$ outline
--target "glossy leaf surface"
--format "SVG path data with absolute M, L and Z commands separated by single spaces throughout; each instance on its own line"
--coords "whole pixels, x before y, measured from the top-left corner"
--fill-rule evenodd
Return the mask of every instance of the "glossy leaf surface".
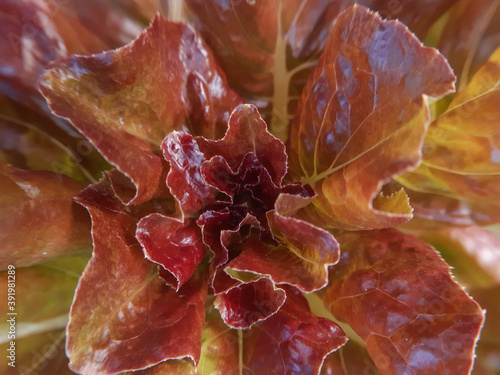
M 317 317 L 311 314 L 306 301 L 295 288 L 286 288 L 287 298 L 282 308 L 275 314 L 263 322 L 258 323 L 248 330 L 240 331 L 242 336 L 238 338 L 238 331 L 228 329 L 216 314 L 209 311 L 207 315 L 207 321 L 202 334 L 202 353 L 198 369 L 199 374 L 208 375 L 219 372 L 230 375 L 242 374 L 249 375 L 265 371 L 272 374 L 290 374 L 318 373 L 323 360 L 327 354 L 338 349 L 346 342 L 346 336 L 339 326 L 327 319 Z
M 153 197 L 158 187 L 162 164 L 155 152 L 165 135 L 176 129 L 190 129 L 193 133 L 215 138 L 223 132 L 230 112 L 239 102 L 239 96 L 227 87 L 225 79 L 203 41 L 191 27 L 170 22 L 158 16 L 153 21 L 150 27 L 132 43 L 119 49 L 92 56 L 75 56 L 52 63 L 41 82 L 41 91 L 47 99 L 52 110 L 59 116 L 68 118 L 95 146 L 107 160 L 131 179 L 138 190 L 132 200 L 123 199 L 131 204 L 142 203 Z
M 222 139 L 215 141 L 199 137 L 197 139 L 200 149 L 205 155 L 207 159 L 217 156 L 221 156 L 227 161 L 229 166 L 234 170 L 239 166 L 243 158 L 247 153 L 252 152 L 258 159 L 261 164 L 266 168 L 275 184 L 280 184 L 287 171 L 287 157 L 285 147 L 282 142 L 269 132 L 266 124 L 261 117 L 256 107 L 252 105 L 245 104 L 238 107 L 233 111 L 229 120 L 228 129 L 226 133 Z
M 339 228 L 379 228 L 401 224 L 411 218 L 411 209 L 404 191 L 399 191 L 386 195 L 380 189 L 395 176 L 418 165 L 421 158 L 420 149 L 430 118 L 425 96 L 441 97 L 453 90 L 454 76 L 445 59 L 435 50 L 423 46 L 400 22 L 383 20 L 377 15 L 360 6 L 351 8 L 339 16 L 322 55 L 304 90 L 292 123 L 289 151 L 292 174 L 313 186 L 320 196 L 314 202 L 317 210 L 327 225 Z
M 181 217 L 190 216 L 194 215 L 206 206 L 214 201 L 214 192 L 212 188 L 208 186 L 202 177 L 200 169 L 202 164 L 205 160 L 205 155 L 201 152 L 197 143 L 194 137 L 186 133 L 178 132 L 173 132 L 166 137 L 162 144 L 163 155 L 170 164 L 170 168 L 167 178 L 167 185 L 171 193 L 175 198 L 177 202 Z
M 337 318 L 347 322 L 365 342 L 369 353 L 382 374 L 414 373 L 419 374 L 442 374 L 452 372 L 456 374 L 468 374 L 472 366 L 475 346 L 484 317 L 482 310 L 451 277 L 450 268 L 432 247 L 411 236 L 392 230 L 346 234 L 340 241 L 342 252 L 341 261 L 331 269 L 330 282 L 326 292 L 325 304 Z
M 215 297 L 214 305 L 219 311 L 224 322 L 231 328 L 244 329 L 248 329 L 256 323 L 267 319 L 278 311 L 282 306 L 286 299 L 286 293 L 281 289 L 276 289 L 270 280 L 262 278 L 254 282 L 250 282 L 236 286 L 225 293 Z
M 183 285 L 178 294 L 159 277 L 156 266 L 144 258 L 140 245 L 134 237 L 137 221 L 113 195 L 109 182 L 104 180 L 79 194 L 78 201 L 87 207 L 92 216 L 93 228 L 94 253 L 84 272 L 77 289 L 68 324 L 66 351 L 70 359 L 70 368 L 82 374 L 113 374 L 123 371 L 143 369 L 168 359 L 188 357 L 197 364 L 200 351 L 200 336 L 204 321 L 204 305 L 207 291 L 203 276 L 199 274 Z
M 201 238 L 201 232 L 193 220 L 183 223 L 175 219 L 155 213 L 142 218 L 137 225 L 136 236 L 144 250 L 145 257 L 153 262 L 158 264 L 174 276 L 176 280 L 175 287 L 176 291 L 193 276 L 199 263 L 202 261 L 205 253 L 205 248 Z
M 0 255 L 0 269 L 5 269 L 9 263 L 18 266 L 27 266 L 63 256 L 69 256 L 91 250 L 91 243 L 89 234 L 90 222 L 88 215 L 80 206 L 73 202 L 73 198 L 85 185 L 66 176 L 46 171 L 40 171 L 20 170 L 4 164 L 0 164 L 0 233 L 1 250 Z
M 443 196 L 442 200 L 447 201 L 459 200 L 465 205 L 471 207 L 473 211 L 471 219 L 481 224 L 498 222 L 498 197 L 500 193 L 500 118 L 500 109 L 498 105 L 500 98 L 499 84 L 500 80 L 500 49 L 497 49 L 490 59 L 477 73 L 466 88 L 453 99 L 448 108 L 430 127 L 423 146 L 423 159 L 422 166 L 413 172 L 403 176 L 398 180 L 406 186 L 421 193 L 430 193 L 428 200 L 435 199 L 436 203 L 426 202 L 421 195 L 422 204 L 418 202 L 419 206 L 439 208 L 439 198 L 434 195 Z M 444 221 L 460 224 L 459 220 L 454 219 L 452 210 L 443 211 Z M 453 206 L 441 202 L 441 206 Z
M 309 292 L 325 287 L 327 278 L 327 267 L 338 262 L 338 244 L 330 233 L 311 224 L 293 217 L 294 212 L 310 203 L 313 192 L 309 187 L 296 184 L 280 185 L 286 171 L 286 156 L 284 144 L 269 133 L 256 108 L 251 105 L 243 105 L 236 108 L 231 115 L 226 135 L 220 140 L 216 141 L 177 132 L 168 135 L 162 145 L 163 152 L 172 165 L 166 183 L 176 199 L 182 215 L 187 216 L 200 215 L 196 222 L 201 229 L 203 241 L 213 254 L 210 264 L 211 283 L 216 294 L 226 293 L 230 289 L 249 281 L 239 278 L 238 273 L 250 273 L 269 277 L 275 283 L 287 283 Z M 220 305 L 231 305 L 229 300 Z M 226 296 L 221 296 L 219 300 L 230 298 Z M 191 237 L 187 231 L 184 236 Z M 231 294 L 239 293 L 236 289 Z
M 275 204 L 275 211 L 268 214 L 275 237 L 283 243 L 277 246 L 271 246 L 252 238 L 244 244 L 240 255 L 228 263 L 225 269 L 230 275 L 233 271 L 248 272 L 268 276 L 277 284 L 287 284 L 292 285 L 304 292 L 311 292 L 322 288 L 327 285 L 328 273 L 328 267 L 337 263 L 339 258 L 339 248 L 337 242 L 332 234 L 307 222 L 293 217 L 293 212 L 310 202 L 312 198 L 306 198 L 296 195 L 281 194 Z
M 197 26 L 212 49 L 227 75 L 231 85 L 237 89 L 246 99 L 259 105 L 274 134 L 285 141 L 288 136 L 288 121 L 293 113 L 292 109 L 318 56 L 324 48 L 330 32 L 338 15 L 356 2 L 351 0 L 263 0 L 258 2 L 234 0 L 223 2 L 212 0 L 188 0 L 187 3 L 198 21 Z M 423 37 L 430 26 L 452 4 L 454 0 L 418 0 L 407 3 L 372 0 L 363 0 L 358 2 L 380 12 L 384 17 L 400 19 L 408 25 L 412 31 Z

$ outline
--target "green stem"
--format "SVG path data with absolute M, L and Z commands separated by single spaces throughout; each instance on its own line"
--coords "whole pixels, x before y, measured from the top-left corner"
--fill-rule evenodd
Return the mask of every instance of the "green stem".
M 288 102 L 290 77 L 287 71 L 286 50 L 287 52 L 287 40 L 282 34 L 282 3 L 279 1 L 277 20 L 277 36 L 274 54 L 273 79 L 273 108 L 270 128 L 272 133 L 277 137 L 284 142 L 286 142 L 288 135 Z

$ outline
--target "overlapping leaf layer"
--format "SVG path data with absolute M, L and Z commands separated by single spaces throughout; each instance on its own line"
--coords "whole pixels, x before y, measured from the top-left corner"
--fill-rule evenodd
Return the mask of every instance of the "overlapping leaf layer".
M 419 0 L 410 2 L 309 0 L 215 1 L 156 2 L 135 0 L 66 2 L 0 0 L 0 30 L 9 38 L 0 42 L 0 127 L 0 230 L 2 268 L 14 263 L 20 276 L 22 332 L 36 332 L 32 337 L 20 337 L 20 359 L 31 359 L 29 352 L 56 334 L 58 349 L 72 293 L 76 289 L 67 327 L 66 353 L 72 370 L 81 374 L 287 374 L 468 374 L 472 367 L 476 342 L 484 319 L 484 311 L 450 276 L 450 268 L 427 242 L 435 246 L 456 270 L 457 277 L 492 315 L 497 309 L 499 240 L 485 228 L 427 230 L 438 222 L 450 225 L 491 224 L 498 222 L 499 51 L 497 40 L 498 1 Z M 498 330 L 488 320 L 478 349 L 477 374 L 495 370 Z M 446 10 L 451 10 L 430 32 L 458 75 L 459 93 L 434 101 L 454 91 L 455 77 L 443 54 L 419 41 Z M 157 14 L 141 34 L 140 30 L 159 5 L 164 14 L 189 17 L 193 25 L 171 22 Z M 59 351 L 48 371 L 65 375 L 67 360 Z M 414 236 L 389 228 L 407 222 L 414 213 L 417 218 L 405 226 Z M 461 23 L 472 26 L 470 34 L 457 29 Z M 8 272 L 3 271 L 0 280 L 7 286 Z M 55 118 L 36 90 L 38 85 Z M 94 251 L 84 270 L 91 246 L 91 232 Z M 102 23 L 114 26 L 101 33 Z M 50 288 L 57 273 L 59 285 Z

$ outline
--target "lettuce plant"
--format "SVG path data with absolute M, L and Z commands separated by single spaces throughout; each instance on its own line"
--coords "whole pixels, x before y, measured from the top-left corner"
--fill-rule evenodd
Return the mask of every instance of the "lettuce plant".
M 154 2 L 1 1 L 2 31 L 8 37 L 0 43 L 1 105 L 1 266 L 16 265 L 18 274 L 19 343 L 17 360 L 22 372 L 97 374 L 469 374 L 473 369 L 476 348 L 487 310 L 489 319 L 499 309 L 495 296 L 500 280 L 500 239 L 485 226 L 499 223 L 499 135 L 500 30 L 495 22 L 500 16 L 498 2 L 428 0 L 409 2 L 306 0 L 193 0 L 162 2 L 157 10 Z M 473 373 L 490 374 L 499 369 L 498 329 L 486 319 Z M 50 339 L 55 354 L 44 352 L 36 363 L 32 352 Z M 457 29 L 460 22 L 470 26 L 470 34 Z M 457 280 L 449 272 L 453 265 Z

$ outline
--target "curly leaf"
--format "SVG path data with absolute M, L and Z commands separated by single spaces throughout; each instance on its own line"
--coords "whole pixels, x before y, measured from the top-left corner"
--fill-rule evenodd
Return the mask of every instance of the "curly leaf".
M 52 63 L 40 82 L 41 92 L 47 99 L 52 110 L 59 116 L 68 118 L 94 145 L 108 161 L 131 179 L 137 190 L 132 200 L 121 198 L 129 204 L 139 204 L 153 197 L 158 187 L 162 168 L 161 160 L 155 153 L 164 137 L 173 130 L 184 128 L 208 137 L 215 137 L 223 133 L 231 110 L 240 102 L 238 95 L 227 87 L 226 80 L 200 37 L 191 27 L 170 22 L 157 15 L 149 27 L 132 43 L 119 49 L 92 56 L 75 56 Z
M 222 2 L 214 0 L 186 0 L 187 4 L 198 21 L 197 26 L 212 49 L 228 77 L 232 87 L 236 88 L 248 101 L 259 105 L 274 134 L 284 141 L 288 136 L 288 124 L 293 107 L 305 84 L 307 77 L 324 47 L 337 16 L 349 6 L 354 5 L 355 1 L 309 0 L 270 0 L 248 1 L 233 0 Z M 385 17 L 400 19 L 420 36 L 424 36 L 429 27 L 450 7 L 454 0 L 418 0 L 406 3 L 371 0 L 363 0 L 357 2 L 378 11 Z
M 187 357 L 196 364 L 199 360 L 201 331 L 204 323 L 204 307 L 207 291 L 206 279 L 200 274 L 195 275 L 176 292 L 168 286 L 158 275 L 157 267 L 144 258 L 140 245 L 134 237 L 136 221 L 111 193 L 110 183 L 104 180 L 97 185 L 89 187 L 78 196 L 78 201 L 87 207 L 92 217 L 92 232 L 94 244 L 94 252 L 80 280 L 70 314 L 66 351 L 70 359 L 70 369 L 83 374 L 110 374 L 147 368 L 164 360 Z
M 286 194 L 281 194 L 276 201 L 275 210 L 268 214 L 275 236 L 283 243 L 277 246 L 268 245 L 256 238 L 252 238 L 243 244 L 241 254 L 229 262 L 225 269 L 226 273 L 236 276 L 233 271 L 246 272 L 269 276 L 272 281 L 277 284 L 287 284 L 292 285 L 304 292 L 311 292 L 323 288 L 328 282 L 328 267 L 337 263 L 339 258 L 339 246 L 332 234 L 309 223 L 291 216 L 294 211 L 309 203 L 312 199 Z
M 38 171 L 20 170 L 4 164 L 0 164 L 0 233 L 1 250 L 0 255 L 0 269 L 4 269 L 10 264 L 17 266 L 27 266 L 59 257 L 74 255 L 91 249 L 90 233 L 90 223 L 88 215 L 83 209 L 73 202 L 73 198 L 85 185 L 66 176 L 46 171 Z
M 311 314 L 306 300 L 296 289 L 285 287 L 287 297 L 285 303 L 278 312 L 266 320 L 258 323 L 248 330 L 233 330 L 226 326 L 215 312 L 207 311 L 207 320 L 202 335 L 202 353 L 197 371 L 202 375 L 210 375 L 216 373 L 231 375 L 241 374 L 245 375 L 258 374 L 265 370 L 266 373 L 287 375 L 298 374 L 318 374 L 324 359 L 327 355 L 342 346 L 348 340 L 338 325 L 328 319 L 317 317 Z
M 217 295 L 214 302 L 214 306 L 218 309 L 224 322 L 231 328 L 244 329 L 248 329 L 256 323 L 267 319 L 278 311 L 286 300 L 286 294 L 282 289 L 276 288 L 272 282 L 264 277 L 263 278 L 233 287 L 224 294 Z
M 144 249 L 145 257 L 155 263 L 159 264 L 175 278 L 174 286 L 176 291 L 193 276 L 199 263 L 202 261 L 205 253 L 205 248 L 201 238 L 201 232 L 195 222 L 191 221 L 184 223 L 169 217 L 154 213 L 141 219 L 137 225 L 136 236 Z
M 476 216 L 478 222 L 482 224 L 493 223 L 499 220 L 498 211 L 498 197 L 500 193 L 500 108 L 498 104 L 500 100 L 500 48 L 498 48 L 487 63 L 480 69 L 470 82 L 468 86 L 453 99 L 448 108 L 430 127 L 424 142 L 422 165 L 417 170 L 399 177 L 397 181 L 420 193 L 429 193 L 428 200 L 438 201 L 433 203 L 427 202 L 421 194 L 416 199 L 416 214 L 420 215 L 420 206 L 431 208 L 439 205 L 439 195 L 444 202 L 458 200 L 473 209 L 472 219 Z M 454 205 L 441 203 L 445 210 L 441 213 L 446 221 L 461 224 L 452 210 L 445 207 Z M 438 220 L 438 217 L 430 217 Z
M 342 253 L 339 263 L 331 269 L 330 283 L 326 290 L 325 304 L 337 318 L 347 322 L 366 343 L 369 354 L 382 374 L 441 374 L 445 373 L 468 374 L 473 364 L 474 350 L 484 318 L 483 311 L 452 278 L 449 267 L 432 247 L 411 236 L 391 230 L 365 232 L 344 235 L 340 240 Z
M 199 137 L 197 139 L 200 149 L 205 155 L 207 159 L 217 156 L 222 156 L 233 170 L 237 170 L 245 155 L 251 152 L 257 157 L 259 161 L 267 170 L 270 174 L 274 183 L 279 185 L 287 171 L 287 156 L 284 144 L 267 130 L 267 126 L 254 105 L 246 104 L 237 107 L 230 115 L 227 132 L 222 139 L 215 141 Z
M 170 169 L 167 178 L 167 185 L 171 193 L 176 199 L 182 217 L 187 216 L 191 216 L 197 213 L 206 206 L 214 202 L 214 191 L 206 183 L 202 177 L 200 170 L 202 163 L 206 160 L 205 156 L 200 150 L 198 144 L 193 136 L 182 132 L 171 132 L 164 140 L 161 146 L 165 158 L 170 164 Z
M 440 97 L 453 90 L 454 76 L 446 61 L 437 50 L 425 47 L 398 21 L 383 21 L 379 16 L 360 6 L 354 6 L 339 16 L 322 55 L 302 94 L 292 125 L 289 147 L 290 167 L 293 175 L 312 185 L 320 196 L 314 201 L 316 208 L 328 226 L 352 229 L 379 228 L 401 224 L 411 218 L 411 208 L 403 190 L 388 196 L 380 192 L 382 186 L 395 176 L 417 166 L 421 158 L 420 147 L 430 119 L 426 96 Z

